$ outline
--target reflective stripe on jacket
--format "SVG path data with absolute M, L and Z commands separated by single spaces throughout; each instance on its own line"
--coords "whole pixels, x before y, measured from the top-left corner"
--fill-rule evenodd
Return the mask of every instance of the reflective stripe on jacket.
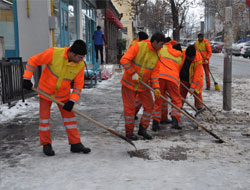
M 134 39 L 131 43 L 130 42 L 129 48 L 133 46 L 135 43 L 140 41 L 139 38 Z
M 160 51 L 161 57 L 159 61 L 158 62 L 160 65 L 160 69 L 159 78 L 165 79 L 174 82 L 178 87 L 180 83 L 180 79 L 179 74 L 180 68 L 179 68 L 182 63 L 182 52 L 173 49 L 171 45 L 166 44 L 163 47 Z
M 31 57 L 26 65 L 26 69 L 23 76 L 24 78 L 31 79 L 36 67 L 44 64 L 45 66 L 42 72 L 41 77 L 39 81 L 39 89 L 52 97 L 58 99 L 56 100 L 62 101 L 70 99 L 76 102 L 79 98 L 84 82 L 84 62 L 82 61 L 77 63 L 69 62 L 67 52 L 69 49 L 69 47 L 62 48 L 58 48 L 54 47 L 46 50 L 44 52 Z M 70 93 L 71 85 L 72 80 L 74 81 L 74 85 L 72 93 Z M 39 95 L 48 100 L 47 98 L 39 94 Z
M 120 61 L 125 70 L 121 82 L 124 85 L 128 88 L 137 91 L 143 91 L 148 89 L 138 82 L 134 80 L 132 80 L 132 76 L 135 72 L 136 73 L 140 76 L 145 83 L 149 83 L 149 79 L 151 82 L 152 87 L 156 89 L 157 87 L 159 90 L 159 82 L 158 77 L 160 66 L 157 62 L 158 60 L 158 54 L 153 48 L 150 41 L 142 41 L 135 44 L 130 48 L 128 50 L 123 56 Z
M 200 52 L 203 59 L 203 64 L 209 64 L 209 60 L 212 54 L 212 51 L 211 46 L 208 40 L 207 39 L 203 39 L 203 40 L 204 41 L 200 42 L 197 40 L 195 44 L 195 46 L 196 50 Z M 208 61 L 205 61 L 206 60 Z
M 199 52 L 197 51 L 196 50 L 196 55 L 190 66 L 189 71 L 189 80 L 190 88 L 195 89 L 195 91 L 198 95 L 202 90 L 203 86 L 203 73 L 202 58 Z M 183 54 L 183 59 L 182 64 L 180 69 L 181 69 L 185 61 L 186 57 L 186 52 L 184 49 Z

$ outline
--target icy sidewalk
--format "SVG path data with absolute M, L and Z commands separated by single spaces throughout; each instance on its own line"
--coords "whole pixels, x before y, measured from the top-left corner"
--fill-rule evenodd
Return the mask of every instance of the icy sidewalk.
M 38 123 L 38 107 L 37 98 L 28 99 L 26 106 L 22 104 L 12 110 L 24 110 L 10 120 L 1 117 L 0 133 L 1 137 L 0 141 L 1 159 L 0 189 L 56 189 L 117 190 L 135 189 L 156 190 L 188 189 L 192 190 L 223 189 L 250 189 L 250 157 L 249 138 L 241 133 L 248 128 L 250 119 L 249 115 L 250 111 L 249 103 L 250 89 L 246 89 L 249 79 L 241 80 L 234 79 L 233 90 L 233 97 L 239 100 L 234 105 L 234 109 L 230 112 L 221 111 L 222 107 L 222 98 L 221 93 L 214 90 L 204 92 L 204 100 L 217 114 L 218 120 L 210 116 L 209 112 L 205 112 L 197 120 L 228 142 L 223 144 L 216 144 L 213 137 L 194 126 L 189 120 L 182 117 L 183 130 L 179 132 L 171 129 L 168 125 L 162 125 L 160 132 L 153 132 L 149 129 L 154 138 L 152 141 L 139 141 L 135 142 L 139 152 L 134 158 L 129 155 L 135 156 L 133 147 L 120 139 L 83 118 L 77 117 L 79 124 L 79 129 L 83 144 L 91 148 L 92 152 L 88 155 L 70 153 L 67 137 L 57 107 L 53 105 L 52 114 L 52 130 L 53 146 L 56 153 L 55 157 L 48 157 L 43 154 L 39 142 L 37 123 Z M 81 112 L 115 130 L 124 135 L 124 123 L 122 107 L 120 78 L 123 74 L 116 72 L 111 79 L 101 82 L 93 89 L 83 89 L 83 93 L 76 107 Z M 222 76 L 214 74 L 221 86 Z M 137 132 L 138 120 L 134 131 Z M 5 117 L 11 114 L 11 109 L 8 113 Z M 192 103 L 192 98 L 188 97 Z

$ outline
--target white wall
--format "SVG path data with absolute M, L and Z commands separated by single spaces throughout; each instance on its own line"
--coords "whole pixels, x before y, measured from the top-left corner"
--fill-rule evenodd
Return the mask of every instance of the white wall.
M 50 0 L 29 0 L 30 14 L 29 19 L 27 16 L 27 0 L 17 0 L 18 27 L 19 41 L 19 51 L 20 55 L 23 59 L 23 61 L 27 61 L 30 57 L 47 49 L 51 46 L 51 32 L 49 29 L 50 2 Z

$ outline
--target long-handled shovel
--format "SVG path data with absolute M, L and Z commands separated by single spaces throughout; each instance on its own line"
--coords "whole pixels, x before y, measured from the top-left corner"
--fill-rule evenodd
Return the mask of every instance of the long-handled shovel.
M 219 137 L 211 131 L 206 128 L 201 124 L 193 118 L 191 117 L 178 107 L 170 102 L 169 100 L 164 97 L 164 96 L 161 95 L 159 96 L 169 104 L 174 107 L 188 118 L 195 123 L 205 131 L 218 140 L 218 143 L 224 143 L 224 141 Z M 142 84 L 153 92 L 155 92 L 153 88 L 152 88 L 147 84 L 144 82 L 140 80 L 140 81 Z
M 197 95 L 196 96 L 194 92 L 192 95 L 198 99 L 202 105 L 204 105 L 206 109 L 210 112 L 215 116 L 215 113 L 202 101 L 200 99 Z M 181 85 L 188 91 L 189 91 L 189 89 L 185 84 L 180 81 Z
M 182 101 L 186 103 L 188 105 L 196 112 L 195 117 L 204 111 L 205 109 L 196 110 L 198 109 L 196 108 L 188 101 L 182 97 L 181 96 Z
M 187 110 L 182 107 L 182 110 L 191 117 L 194 118 L 193 115 L 190 114 Z M 171 96 L 166 92 L 165 92 L 168 97 L 170 97 L 171 100 Z
M 72 111 L 77 114 L 86 119 L 94 123 L 102 128 L 119 137 L 124 140 L 131 145 L 137 150 L 136 146 L 135 145 L 131 140 L 115 131 L 113 129 L 109 128 L 101 123 L 91 118 L 84 114 L 73 108 Z M 36 91 L 36 92 L 41 94 L 42 95 L 46 97 L 52 101 L 62 106 L 64 106 L 64 103 L 61 102 L 53 98 L 37 89 L 33 87 L 32 86 L 32 90 Z

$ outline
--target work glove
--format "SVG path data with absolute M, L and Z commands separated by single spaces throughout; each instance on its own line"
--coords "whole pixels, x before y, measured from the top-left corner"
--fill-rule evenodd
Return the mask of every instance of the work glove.
M 63 109 L 67 111 L 71 112 L 72 108 L 73 110 L 74 102 L 70 100 L 64 104 Z
M 135 72 L 132 76 L 132 80 L 134 80 L 138 81 L 139 79 L 139 75 L 136 73 Z
M 32 90 L 33 84 L 31 81 L 32 80 L 24 79 L 23 80 L 23 88 L 28 90 Z
M 188 88 L 190 89 L 188 90 L 191 95 L 193 95 L 193 94 L 195 90 L 195 89 L 192 88 Z
M 156 98 L 160 98 L 160 96 L 161 94 L 159 89 L 155 89 L 154 92 L 155 99 Z

